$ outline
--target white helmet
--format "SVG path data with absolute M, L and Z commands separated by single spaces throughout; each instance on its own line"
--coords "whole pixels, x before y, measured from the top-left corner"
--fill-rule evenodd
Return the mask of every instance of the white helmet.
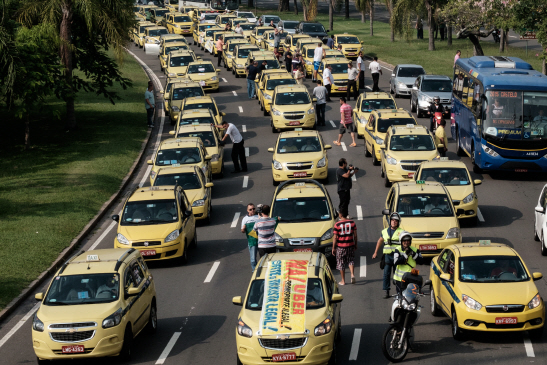
M 399 236 L 399 241 L 402 243 L 404 239 L 409 240 L 410 240 L 410 243 L 412 243 L 412 235 L 407 231 L 402 231 Z

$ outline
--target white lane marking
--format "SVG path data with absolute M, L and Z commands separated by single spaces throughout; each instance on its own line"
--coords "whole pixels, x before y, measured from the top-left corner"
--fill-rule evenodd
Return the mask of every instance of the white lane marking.
M 204 282 L 205 283 L 211 282 L 212 279 L 214 275 L 220 264 L 220 262 L 219 261 L 215 261 L 208 274 Z
M 99 237 L 92 245 L 89 249 L 90 251 L 95 249 L 111 230 L 117 225 L 117 221 L 113 221 L 105 230 Z
M 231 228 L 235 228 L 236 227 L 241 213 L 240 212 L 236 212 L 233 219 L 231 226 Z
M 248 186 L 249 177 L 248 176 L 244 176 L 243 184 L 243 188 L 247 188 Z
M 373 89 L 369 86 L 365 86 L 366 89 L 371 90 Z
M 246 125 L 242 125 L 242 132 L 246 132 L 247 130 L 246 129 Z
M 242 113 L 243 113 L 243 109 L 242 106 L 239 106 L 239 112 Z
M 356 328 L 354 331 L 354 335 L 353 339 L 350 353 L 349 358 L 350 362 L 352 360 L 357 360 L 358 353 L 360 341 L 362 330 L 361 328 Z
M 352 180 L 352 181 L 356 182 L 356 176 L 354 175 L 353 174 L 351 178 Z
M 17 324 L 0 340 L 0 348 L 13 336 L 38 309 L 40 306 L 41 302 L 37 302 L 33 307 L 25 316 L 21 318 Z
M 150 172 L 152 168 L 151 164 L 150 166 L 149 164 L 144 175 L 139 184 L 139 187 L 142 187 L 145 183 L 148 178 L 149 178 Z
M 223 82 L 227 82 L 225 83 L 229 82 L 224 78 L 222 78 Z
M 164 364 L 165 361 L 181 334 L 181 332 L 175 332 L 168 343 L 158 359 L 155 364 Z
M 366 256 L 361 256 L 360 259 L 360 277 L 366 277 Z
M 479 208 L 477 206 L 477 216 L 480 222 L 484 223 L 485 221 L 483 216 Z
M 341 142 L 341 144 L 343 151 L 347 151 L 347 146 L 346 148 L 345 142 Z
M 245 156 L 248 157 L 249 157 L 249 148 L 247 147 L 245 147 Z
M 361 205 L 357 205 L 356 207 L 357 211 L 357 214 L 358 220 L 363 220 L 363 214 Z
M 237 95 L 236 91 L 232 91 L 234 96 L 238 96 Z
M 524 343 L 526 351 L 527 357 L 535 357 L 535 353 L 534 352 L 532 343 L 530 339 L 527 334 L 525 334 L 524 339 Z
M 333 120 L 329 120 L 329 121 L 333 128 L 336 128 L 336 126 Z

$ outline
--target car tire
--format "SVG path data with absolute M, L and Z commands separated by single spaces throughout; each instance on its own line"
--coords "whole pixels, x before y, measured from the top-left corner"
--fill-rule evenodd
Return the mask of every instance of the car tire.
M 188 261 L 188 250 L 189 248 L 187 243 L 185 241 L 185 243 L 182 256 L 179 259 L 179 265 L 186 265 Z
M 389 180 L 387 176 L 388 175 L 384 173 L 385 176 L 384 181 L 384 186 L 388 188 L 391 187 L 392 183 Z
M 323 185 L 327 185 L 329 183 L 329 179 L 328 172 L 327 173 L 327 177 L 322 180 L 321 182 Z
M 390 94 L 392 94 L 393 96 L 394 92 L 392 88 L 390 83 Z
M 328 365 L 336 365 L 337 363 L 337 349 L 336 342 L 334 342 L 333 345 L 332 354 L 331 352 L 331 357 L 329 358 Z
M 540 239 L 536 231 L 537 222 L 538 221 L 534 220 L 534 240 L 536 241 L 540 241 Z
M 540 243 L 541 241 L 541 252 L 542 256 L 547 256 L 547 247 L 545 245 L 544 237 L 542 237 Z
M 131 325 L 128 324 L 125 330 L 122 348 L 119 355 L 119 360 L 122 362 L 127 362 L 131 360 L 131 350 L 133 339 L 133 334 L 131 329 Z
M 453 338 L 458 341 L 463 341 L 465 338 L 463 331 L 459 326 L 457 320 L 457 316 L 456 312 L 454 308 L 452 308 L 452 321 L 451 326 Z
M 482 172 L 482 170 L 476 163 L 475 155 L 476 153 L 474 148 L 474 144 L 472 144 L 471 149 L 472 152 L 471 155 L 473 170 L 473 172 L 478 174 Z
M 384 178 L 385 176 L 384 169 L 383 171 L 383 166 L 381 166 L 381 177 Z
M 422 118 L 423 117 L 423 113 L 420 111 L 419 107 L 416 107 L 416 111 L 417 115 L 418 118 Z
M 442 313 L 436 301 L 434 289 L 432 288 L 431 287 L 430 296 L 430 310 L 432 315 L 436 317 L 438 317 L 442 315 Z
M 370 157 L 372 156 L 370 152 L 369 152 L 367 148 L 367 144 L 365 140 L 364 147 L 364 151 L 365 157 Z
M 272 124 L 272 133 L 276 134 L 277 133 L 278 133 L 277 127 L 276 129 Z
M 376 166 L 380 165 L 380 161 L 376 158 L 376 154 L 374 148 L 373 149 L 371 155 L 372 153 L 372 163 L 375 167 Z
M 411 103 L 410 101 L 411 112 L 416 112 L 416 108 L 412 101 L 412 95 L 411 97 Z
M 210 202 L 208 206 L 207 217 L 204 221 L 205 226 L 206 225 L 210 225 L 211 221 L 211 219 L 212 203 Z
M 239 358 L 238 354 L 237 353 L 236 351 L 236 364 L 239 365 L 243 365 Z
M 150 334 L 155 334 L 157 331 L 157 325 L 158 327 L 157 318 L 157 308 L 155 299 L 153 299 L 150 310 L 149 320 L 147 325 L 146 327 L 146 331 Z
M 279 181 L 275 181 L 272 177 L 272 180 L 273 186 L 277 186 L 281 183 Z

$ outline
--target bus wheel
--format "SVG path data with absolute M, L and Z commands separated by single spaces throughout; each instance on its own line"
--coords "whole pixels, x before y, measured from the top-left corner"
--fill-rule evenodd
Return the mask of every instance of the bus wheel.
M 474 144 L 473 143 L 471 148 L 472 152 L 472 156 L 471 154 L 473 168 L 473 172 L 477 173 L 481 173 L 482 171 L 482 170 L 476 163 L 475 155 L 476 153 L 474 148 Z

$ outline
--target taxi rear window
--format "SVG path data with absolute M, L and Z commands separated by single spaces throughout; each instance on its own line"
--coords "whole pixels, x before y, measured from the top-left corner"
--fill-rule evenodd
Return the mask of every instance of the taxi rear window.
M 179 173 L 175 174 L 163 174 L 159 175 L 154 182 L 154 186 L 168 186 L 179 185 L 185 190 L 199 189 L 202 187 L 198 176 L 194 173 Z
M 373 110 L 382 109 L 395 109 L 395 104 L 393 100 L 391 99 L 374 99 L 368 100 L 366 99 L 362 101 L 361 106 L 361 111 L 365 112 L 369 112 Z M 416 123 L 411 123 L 414 124 Z

